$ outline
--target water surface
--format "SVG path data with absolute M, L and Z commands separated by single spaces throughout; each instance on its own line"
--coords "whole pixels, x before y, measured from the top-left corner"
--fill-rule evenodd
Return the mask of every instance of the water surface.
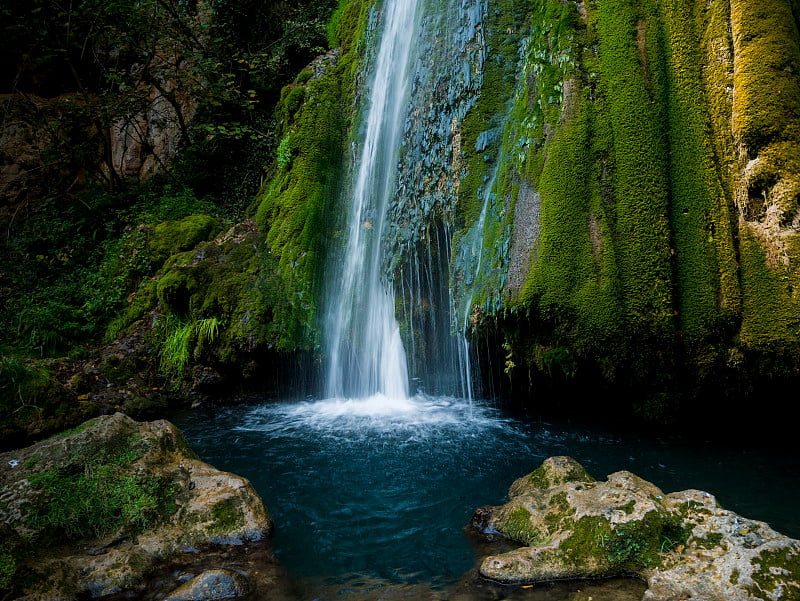
M 474 566 L 476 553 L 462 529 L 480 505 L 502 503 L 510 482 L 538 467 L 542 460 L 553 455 L 571 455 L 599 480 L 619 469 L 629 469 L 668 492 L 694 487 L 713 493 L 724 506 L 750 518 L 763 520 L 787 535 L 799 537 L 800 463 L 795 457 L 769 451 L 706 444 L 701 441 L 665 442 L 548 422 L 528 422 L 514 419 L 487 403 L 445 397 L 393 400 L 380 396 L 357 400 L 338 399 L 276 402 L 194 411 L 175 420 L 199 455 L 214 466 L 246 476 L 261 495 L 276 524 L 274 540 L 276 556 L 292 577 L 335 585 L 366 579 L 412 586 L 422 583 L 435 589 L 451 585 Z

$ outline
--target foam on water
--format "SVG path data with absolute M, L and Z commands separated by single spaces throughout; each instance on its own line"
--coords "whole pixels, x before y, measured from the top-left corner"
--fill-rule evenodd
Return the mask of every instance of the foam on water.
M 433 397 L 421 394 L 409 398 L 391 397 L 379 393 L 365 398 L 334 398 L 293 402 L 283 402 L 260 406 L 253 409 L 236 429 L 242 431 L 261 431 L 288 436 L 306 437 L 310 430 L 330 438 L 351 439 L 377 435 L 421 439 L 433 436 L 441 437 L 445 432 L 454 440 L 462 436 L 471 437 L 489 429 L 511 427 L 509 419 L 502 416 L 493 408 L 487 405 L 455 397 Z

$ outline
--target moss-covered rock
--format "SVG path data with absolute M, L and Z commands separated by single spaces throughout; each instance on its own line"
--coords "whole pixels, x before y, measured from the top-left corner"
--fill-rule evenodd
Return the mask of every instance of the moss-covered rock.
M 256 202 L 256 224 L 264 237 L 271 268 L 276 272 L 275 286 L 281 290 L 281 301 L 273 306 L 278 348 L 282 350 L 313 349 L 320 345 L 320 301 L 326 252 L 332 237 L 338 236 L 339 218 L 336 213 L 335 202 L 345 164 L 347 133 L 352 126 L 363 81 L 362 65 L 372 5 L 371 0 L 346 0 L 340 2 L 331 22 L 329 36 L 338 46 L 316 60 L 299 74 L 295 81 L 283 88 L 276 108 L 277 134 L 280 140 L 275 162 Z
M 181 381 L 190 362 L 204 362 L 208 365 L 227 365 L 240 360 L 243 355 L 276 343 L 274 311 L 279 304 L 276 295 L 280 291 L 269 284 L 271 262 L 263 257 L 261 250 L 262 239 L 252 222 L 242 222 L 212 240 L 198 245 L 191 250 L 174 255 L 167 261 L 154 286 L 161 315 L 156 328 L 163 370 L 172 380 Z
M 166 421 L 136 422 L 121 414 L 93 419 L 77 428 L 27 448 L 0 454 L 0 484 L 3 490 L 0 517 L 2 578 L 18 597 L 71 599 L 88 595 L 95 596 L 132 589 L 169 554 L 206 544 L 234 544 L 260 540 L 270 533 L 272 525 L 262 503 L 247 480 L 217 470 L 197 459 L 178 430 Z M 10 571 L 24 573 L 26 578 L 14 578 Z
M 177 221 L 166 221 L 155 226 L 148 245 L 155 262 L 160 265 L 169 257 L 178 253 L 192 249 L 200 243 L 208 240 L 223 230 L 221 225 L 215 218 L 205 215 L 191 215 Z
M 461 147 L 466 171 L 460 183 L 458 220 L 465 228 L 454 236 L 453 278 L 456 300 L 472 298 L 471 321 L 479 340 L 483 331 L 498 341 L 494 350 L 515 395 L 528 388 L 571 380 L 614 387 L 625 412 L 663 423 L 681 416 L 680 398 L 700 399 L 704 408 L 715 394 L 736 394 L 750 386 L 756 372 L 788 380 L 800 373 L 795 357 L 800 347 L 800 287 L 798 107 L 800 96 L 800 44 L 794 4 L 785 0 L 758 3 L 633 0 L 622 2 L 537 0 L 527 5 L 508 2 L 486 16 L 487 50 L 481 96 L 464 121 Z M 482 274 L 468 275 L 458 251 L 480 239 Z M 481 215 L 481 199 L 495 194 L 497 210 L 489 206 L 478 234 L 471 231 Z
M 710 494 L 695 489 L 666 495 L 654 485 L 624 470 L 610 475 L 606 481 L 593 481 L 578 463 L 567 457 L 548 458 L 536 471 L 514 482 L 509 492 L 510 502 L 500 507 L 478 509 L 471 524 L 486 533 L 500 533 L 527 546 L 482 560 L 480 571 L 483 576 L 505 583 L 516 584 L 565 579 L 636 575 L 649 583 L 644 598 L 663 601 L 684 596 L 711 600 L 800 599 L 800 542 L 775 533 L 766 523 L 752 521 L 720 508 Z

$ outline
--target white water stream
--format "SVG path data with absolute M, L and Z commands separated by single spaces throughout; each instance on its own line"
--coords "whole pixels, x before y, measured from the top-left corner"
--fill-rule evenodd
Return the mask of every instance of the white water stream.
M 370 90 L 364 138 L 357 164 L 343 268 L 337 290 L 331 297 L 337 300 L 329 314 L 327 333 L 329 348 L 328 378 L 326 391 L 328 398 L 363 398 L 379 395 L 391 399 L 407 399 L 409 395 L 408 372 L 405 352 L 395 314 L 392 286 L 381 277 L 382 240 L 386 224 L 387 205 L 395 192 L 397 156 L 407 109 L 408 75 L 418 17 L 416 0 L 388 1 L 384 7 L 386 14 Z

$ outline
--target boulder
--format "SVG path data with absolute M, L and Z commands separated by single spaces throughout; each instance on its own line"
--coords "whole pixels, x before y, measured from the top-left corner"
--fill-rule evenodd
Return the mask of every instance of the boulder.
M 484 577 L 507 584 L 520 584 L 555 580 L 633 575 L 646 580 L 648 587 L 642 599 L 652 601 L 698 598 L 707 601 L 740 601 L 800 599 L 800 542 L 775 532 L 765 523 L 747 519 L 721 508 L 710 493 L 694 490 L 665 494 L 658 487 L 625 470 L 609 475 L 606 481 L 594 481 L 576 461 L 566 456 L 549 458 L 537 470 L 511 484 L 508 503 L 499 507 L 483 507 L 475 512 L 471 525 L 487 535 L 499 534 L 525 545 L 509 552 L 484 558 L 479 569 Z
M 221 569 L 212 569 L 204 572 L 193 578 L 168 595 L 163 601 L 211 601 L 240 598 L 248 593 L 250 588 L 246 579 L 240 574 L 231 570 Z
M 0 454 L 0 539 L 11 566 L 5 575 L 6 586 L 13 586 L 13 572 L 26 571 L 25 589 L 15 591 L 21 599 L 69 599 L 86 596 L 98 597 L 134 588 L 166 557 L 210 545 L 239 545 L 266 537 L 273 526 L 260 498 L 246 479 L 218 470 L 199 460 L 187 445 L 181 433 L 168 421 L 137 422 L 120 413 L 94 419 L 75 429 L 27 448 Z

